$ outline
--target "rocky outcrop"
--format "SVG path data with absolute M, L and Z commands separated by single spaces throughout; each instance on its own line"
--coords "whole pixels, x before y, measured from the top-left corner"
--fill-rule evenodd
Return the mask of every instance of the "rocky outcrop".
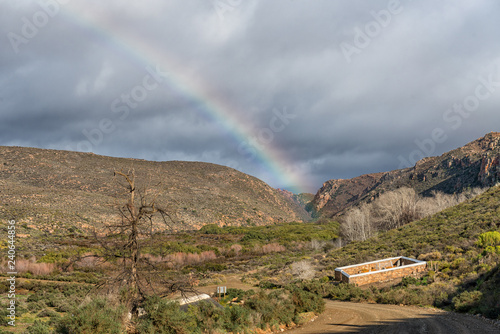
M 315 196 L 312 202 L 313 205 L 312 210 L 316 216 L 320 212 L 340 212 L 353 203 L 357 202 L 361 198 L 362 198 L 378 185 L 386 173 L 379 173 L 375 174 L 369 174 L 346 180 L 342 179 L 336 180 L 331 180 L 324 183 L 322 187 Z
M 499 182 L 500 178 L 500 170 L 499 166 L 500 162 L 500 155 L 498 155 L 493 157 L 489 156 L 484 156 L 481 162 L 480 173 L 479 171 L 478 179 L 481 184 L 485 186 L 492 186 Z
M 381 193 L 403 187 L 410 187 L 415 189 L 419 194 L 426 195 L 435 190 L 450 193 L 459 192 L 468 187 L 488 187 L 500 182 L 500 133 L 493 132 L 462 147 L 437 157 L 428 157 L 417 162 L 414 167 L 390 172 L 365 175 L 347 180 L 332 180 L 325 182 L 308 207 L 318 215 L 331 217 L 339 214 L 351 206 L 364 202 L 370 202 Z

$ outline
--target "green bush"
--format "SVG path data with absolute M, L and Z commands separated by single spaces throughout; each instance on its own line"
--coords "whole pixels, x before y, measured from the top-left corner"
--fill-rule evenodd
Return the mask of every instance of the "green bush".
M 109 300 L 102 298 L 97 298 L 86 304 L 73 310 L 73 311 L 69 313 L 57 324 L 56 333 L 61 334 L 119 334 L 124 333 L 124 326 L 123 321 L 125 313 L 125 307 L 122 305 L 113 305 Z
M 233 288 L 228 288 L 224 300 L 231 300 L 235 298 L 242 300 L 246 298 L 255 294 L 255 291 L 251 289 L 246 291 L 244 290 Z
M 264 289 L 273 289 L 282 288 L 282 286 L 272 282 L 268 281 L 260 281 L 258 285 L 259 288 Z
M 291 291 L 292 295 L 292 301 L 296 308 L 296 313 L 309 312 L 313 312 L 317 314 L 321 314 L 325 308 L 325 303 L 320 295 L 297 288 Z
M 453 298 L 452 302 L 453 302 L 455 309 L 461 312 L 467 312 L 477 306 L 483 295 L 482 292 L 478 291 L 464 291 L 459 295 Z
M 407 277 L 403 277 L 401 282 L 401 286 L 406 287 L 407 287 L 410 285 L 418 285 L 420 282 L 420 280 L 414 277 L 409 276 Z
M 9 311 L 5 308 L 7 308 L 7 306 L 2 304 L 1 306 L 0 304 L 0 326 L 7 326 L 10 319 L 6 317 L 9 315 Z
M 3 293 L 1 294 L 8 292 L 9 290 L 9 286 L 3 282 L 0 282 L 0 293 Z
M 353 300 L 357 299 L 358 300 L 367 292 L 358 287 L 352 284 L 340 283 L 342 284 L 332 285 L 329 289 L 327 297 L 336 300 L 346 301 Z
M 250 310 L 245 307 L 237 305 L 233 305 L 235 306 L 228 307 L 224 309 L 224 312 L 222 325 L 224 329 L 230 332 L 237 333 L 245 333 L 252 326 L 252 322 L 250 318 Z
M 223 233 L 223 229 L 216 224 L 206 224 L 208 225 L 204 225 L 199 231 L 200 233 L 207 234 L 221 234 Z
M 219 332 L 223 325 L 224 311 L 223 309 L 217 307 L 213 304 L 209 302 L 203 301 L 193 307 L 189 307 L 189 312 L 196 320 L 197 327 L 203 329 L 204 333 L 208 333 L 210 334 Z
M 39 300 L 41 301 L 34 301 L 27 304 L 27 309 L 31 312 L 36 312 L 41 310 L 47 307 L 47 306 L 44 301 Z
M 35 320 L 34 324 L 28 327 L 24 333 L 25 334 L 48 334 L 53 333 L 51 332 L 49 324 L 43 321 L 39 320 Z
M 59 316 L 59 314 L 51 309 L 45 308 L 37 314 L 37 317 L 40 318 L 48 317 L 51 318 L 58 318 Z
M 176 302 L 164 300 L 156 296 L 147 299 L 143 306 L 146 314 L 143 318 L 139 319 L 138 327 L 139 333 L 150 334 L 183 334 L 198 333 L 200 332 L 197 326 L 197 319 L 192 312 L 185 312 L 181 310 L 179 304 Z
M 262 290 L 250 298 L 245 303 L 245 307 L 247 307 L 259 314 L 258 318 L 258 322 L 253 324 L 256 326 L 264 329 L 273 325 L 284 324 L 290 324 L 294 318 L 295 312 L 295 307 L 281 289 L 281 291 L 274 291 L 268 295 Z
M 65 299 L 67 300 L 61 300 L 57 302 L 55 308 L 57 312 L 69 312 L 76 306 L 71 300 Z
M 282 244 L 294 242 L 317 240 L 332 240 L 338 238 L 339 224 L 333 221 L 323 221 L 312 223 L 303 223 L 295 222 L 264 226 L 233 226 L 219 227 L 214 224 L 210 224 L 206 225 L 199 230 L 199 233 L 210 234 L 243 235 L 241 241 L 251 245 L 252 242 L 273 241 Z
M 477 246 L 484 248 L 488 246 L 490 246 L 494 247 L 500 245 L 500 232 L 496 231 L 489 231 L 491 232 L 486 232 L 479 235 L 478 240 L 476 243 Z
M 258 231 L 250 230 L 252 231 L 247 232 L 241 240 L 241 242 L 243 242 L 253 240 L 267 241 L 269 240 L 265 233 Z
M 500 246 L 487 246 L 484 250 L 482 254 L 483 256 L 487 256 L 489 254 L 496 254 L 500 255 Z

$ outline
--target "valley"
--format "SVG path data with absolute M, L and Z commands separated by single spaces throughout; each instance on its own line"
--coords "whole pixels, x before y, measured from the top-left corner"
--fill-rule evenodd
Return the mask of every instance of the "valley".
M 0 217 L 4 234 L 9 220 L 16 220 L 17 311 L 18 325 L 14 330 L 3 321 L 0 333 L 66 333 L 75 328 L 92 328 L 92 323 L 100 323 L 102 333 L 145 333 L 167 328 L 173 333 L 236 332 L 248 329 L 261 333 L 285 330 L 296 333 L 388 333 L 408 328 L 412 331 L 486 333 L 498 331 L 500 312 L 500 197 L 498 159 L 499 134 L 489 134 L 480 139 L 440 157 L 426 159 L 410 169 L 363 176 L 350 180 L 328 181 L 316 195 L 291 193 L 273 189 L 260 180 L 226 167 L 201 163 L 172 162 L 162 163 L 105 157 L 81 153 L 10 147 L 2 147 L 0 158 Z M 352 210 L 373 205 L 373 221 L 379 224 L 377 200 L 393 194 L 402 198 L 404 189 L 412 190 L 421 202 L 444 201 L 465 193 L 461 199 L 419 218 L 410 219 L 396 226 L 377 229 L 362 239 L 346 235 L 347 218 Z M 427 261 L 427 272 L 419 277 L 406 277 L 398 281 L 361 287 L 334 281 L 334 270 L 338 267 L 396 256 L 404 256 Z M 214 293 L 217 286 L 228 287 L 226 297 L 213 296 L 224 308 L 200 304 L 184 312 L 168 300 L 183 294 Z M 141 294 L 134 295 L 129 282 L 115 287 L 109 283 L 131 268 L 138 272 Z M 134 240 L 130 221 L 140 210 L 150 210 L 136 222 L 146 224 Z M 117 176 L 117 171 L 137 173 L 137 187 L 128 186 Z M 125 310 L 133 311 L 130 305 L 141 305 L 147 315 L 127 319 Z M 2 309 L 6 311 L 8 284 L 0 283 Z M 161 208 L 173 219 L 164 225 L 157 208 Z M 130 240 L 139 244 L 136 261 L 130 245 Z M 7 278 L 7 261 L 2 261 L 2 275 Z M 454 312 L 483 315 L 490 321 Z M 103 307 L 110 310 L 104 317 L 97 316 Z M 0 248 L 8 250 L 8 242 L 1 240 Z M 313 220 L 307 213 L 313 206 Z M 484 187 L 479 191 L 470 191 L 474 187 Z M 128 198 L 137 190 L 137 198 Z

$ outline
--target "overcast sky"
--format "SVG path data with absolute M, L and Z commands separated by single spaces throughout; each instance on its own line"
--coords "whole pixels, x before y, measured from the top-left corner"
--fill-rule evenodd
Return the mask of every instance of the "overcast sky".
M 327 180 L 408 167 L 424 156 L 437 155 L 461 146 L 492 131 L 500 131 L 500 2 L 495 0 L 412 1 L 252 0 L 152 0 L 144 1 L 112 0 L 1 0 L 0 5 L 0 144 L 93 152 L 97 154 L 162 161 L 171 160 L 205 161 L 229 166 L 258 177 L 275 187 L 314 192 Z

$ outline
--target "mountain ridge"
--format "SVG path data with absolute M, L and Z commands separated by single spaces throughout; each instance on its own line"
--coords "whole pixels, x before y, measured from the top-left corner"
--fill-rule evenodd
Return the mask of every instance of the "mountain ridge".
M 362 175 L 351 179 L 330 180 L 325 182 L 308 206 L 308 210 L 319 216 L 334 217 L 354 205 L 364 202 L 370 202 L 383 192 L 393 190 L 400 187 L 412 187 L 421 195 L 428 195 L 433 191 L 440 191 L 446 193 L 452 193 L 459 192 L 466 188 L 480 186 L 484 187 L 493 185 L 500 181 L 500 133 L 492 132 L 463 146 L 435 157 L 429 157 L 419 160 L 413 167 L 386 172 Z
M 159 193 L 158 204 L 176 213 L 177 220 L 184 228 L 195 229 L 209 223 L 214 223 L 221 226 L 251 224 L 262 225 L 284 222 L 307 220 L 307 212 L 299 208 L 290 200 L 261 180 L 228 167 L 209 163 L 178 161 L 159 162 L 136 159 L 108 157 L 90 153 L 7 146 L 0 146 L 0 219 L 16 218 L 37 227 L 41 224 L 45 226 L 49 232 L 57 229 L 57 222 L 64 222 L 83 228 L 89 228 L 96 223 L 117 219 L 116 204 L 126 201 L 126 194 L 113 176 L 115 170 L 135 170 L 140 188 L 150 188 Z

